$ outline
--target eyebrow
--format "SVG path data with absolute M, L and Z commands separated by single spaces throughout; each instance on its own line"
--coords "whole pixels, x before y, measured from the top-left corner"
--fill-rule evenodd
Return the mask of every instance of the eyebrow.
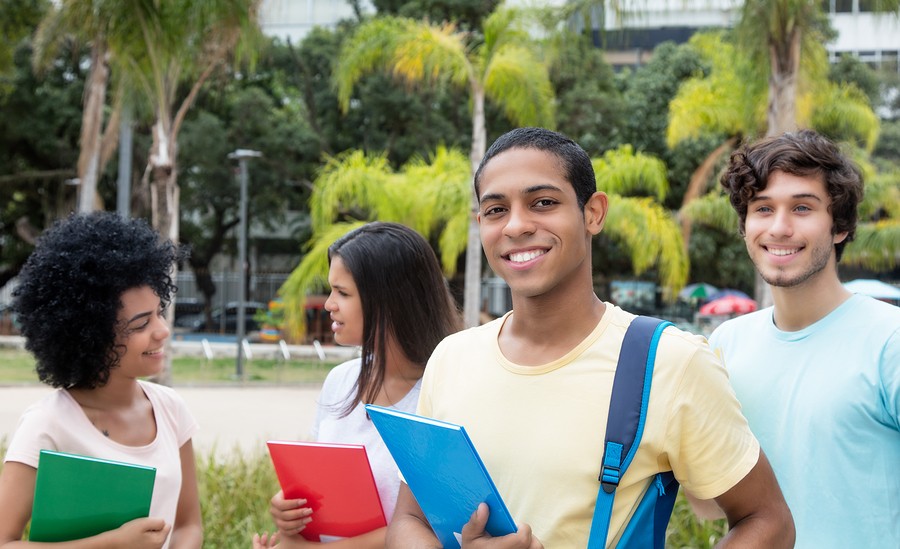
M 129 325 L 137 320 L 150 316 L 152 313 L 152 311 L 147 311 L 149 312 L 145 312 L 139 313 L 130 319 L 126 321 L 126 325 Z
M 822 198 L 816 194 L 810 193 L 799 193 L 791 196 L 790 198 L 795 200 L 800 199 L 813 199 L 817 201 L 822 202 Z M 772 198 L 767 195 L 756 195 L 755 197 L 751 198 L 749 202 L 756 202 L 766 200 L 771 200 Z
M 548 184 L 539 184 L 524 188 L 519 194 L 526 195 L 544 191 L 564 192 L 559 186 Z M 488 193 L 481 196 L 479 203 L 489 200 L 498 200 L 506 198 L 506 195 L 501 193 Z

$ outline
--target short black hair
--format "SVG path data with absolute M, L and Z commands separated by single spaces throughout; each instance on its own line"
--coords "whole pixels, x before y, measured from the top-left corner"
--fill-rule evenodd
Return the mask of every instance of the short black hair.
M 164 240 L 142 219 L 126 219 L 110 211 L 86 214 L 76 214 L 56 223 L 42 234 L 18 277 L 19 283 L 13 294 L 13 307 L 27 348 L 36 358 L 38 379 L 52 387 L 90 389 L 106 384 L 111 369 L 118 365 L 121 353 L 115 346 L 119 311 L 122 307 L 121 296 L 126 290 L 146 286 L 150 287 L 166 307 L 176 289 L 171 277 L 173 264 L 185 254 L 173 244 Z
M 501 153 L 513 148 L 542 150 L 556 156 L 566 179 L 574 188 L 579 208 L 583 209 L 586 203 L 597 190 L 595 175 L 590 157 L 576 142 L 564 135 L 548 129 L 535 127 L 525 127 L 512 130 L 499 137 L 486 152 L 474 176 L 475 195 L 480 198 L 480 184 L 483 172 L 490 160 Z

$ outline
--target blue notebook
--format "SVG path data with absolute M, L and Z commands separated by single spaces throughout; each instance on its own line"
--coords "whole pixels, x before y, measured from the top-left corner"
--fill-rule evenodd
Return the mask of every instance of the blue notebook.
M 367 405 L 366 409 L 433 530 L 444 548 L 460 548 L 461 530 L 481 502 L 487 503 L 490 513 L 486 531 L 495 537 L 517 532 L 516 526 L 468 435 L 462 426 L 374 405 Z

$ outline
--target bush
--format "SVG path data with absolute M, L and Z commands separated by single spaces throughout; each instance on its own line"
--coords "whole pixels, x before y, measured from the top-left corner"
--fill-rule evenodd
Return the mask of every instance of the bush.
M 246 456 L 236 448 L 225 461 L 218 459 L 213 451 L 207 456 L 200 456 L 197 461 L 198 480 L 204 530 L 204 547 L 227 549 L 245 549 L 251 546 L 251 538 L 254 532 L 273 531 L 275 527 L 268 510 L 271 497 L 280 489 L 269 456 L 263 452 Z

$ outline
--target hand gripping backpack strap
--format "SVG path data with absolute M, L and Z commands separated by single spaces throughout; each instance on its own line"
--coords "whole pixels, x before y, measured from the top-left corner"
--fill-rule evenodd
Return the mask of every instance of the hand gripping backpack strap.
M 639 447 L 645 423 L 657 346 L 662 332 L 671 322 L 640 315 L 634 319 L 625 334 L 615 374 L 608 416 L 604 450 L 599 479 L 600 483 L 587 549 L 601 549 L 605 547 L 616 488 Z

